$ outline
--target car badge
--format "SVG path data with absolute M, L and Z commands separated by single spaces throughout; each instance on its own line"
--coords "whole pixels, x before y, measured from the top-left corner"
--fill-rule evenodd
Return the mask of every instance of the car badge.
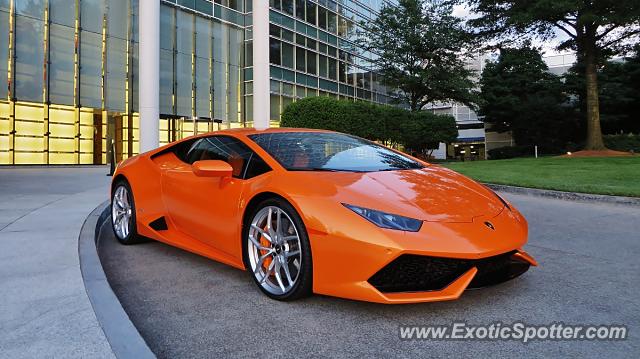
M 490 222 L 487 221 L 483 223 L 485 224 L 485 225 L 492 230 L 496 230 L 495 229 L 494 225 Z

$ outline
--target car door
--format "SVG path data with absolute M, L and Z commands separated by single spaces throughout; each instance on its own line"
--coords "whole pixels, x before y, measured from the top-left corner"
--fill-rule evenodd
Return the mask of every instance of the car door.
M 195 239 L 212 246 L 231 255 L 237 255 L 239 248 L 239 234 L 241 217 L 239 205 L 245 183 L 244 175 L 249 162 L 254 154 L 246 145 L 234 137 L 221 135 L 216 135 L 198 139 L 180 160 L 184 162 L 184 166 L 178 166 L 165 170 L 162 177 L 162 185 L 163 197 L 169 215 L 178 230 Z M 192 169 L 193 162 L 203 160 L 221 160 L 230 164 L 233 169 L 233 176 L 229 178 L 199 177 L 195 175 Z

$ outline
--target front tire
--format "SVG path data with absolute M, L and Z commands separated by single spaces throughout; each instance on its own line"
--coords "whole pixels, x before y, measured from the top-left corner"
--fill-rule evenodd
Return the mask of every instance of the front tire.
M 120 179 L 113 187 L 111 199 L 111 221 L 114 234 L 120 243 L 126 245 L 138 243 L 142 242 L 141 237 L 137 234 L 136 213 L 133 194 L 129 185 L 126 181 Z
M 301 218 L 293 207 L 287 202 L 278 198 L 272 198 L 261 202 L 247 218 L 243 233 L 243 243 L 245 259 L 245 263 L 250 274 L 262 292 L 274 300 L 289 301 L 309 296 L 312 292 L 312 259 L 310 245 L 307 233 Z

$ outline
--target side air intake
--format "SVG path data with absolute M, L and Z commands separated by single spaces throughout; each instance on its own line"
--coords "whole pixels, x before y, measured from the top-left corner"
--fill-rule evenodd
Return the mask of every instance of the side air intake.
M 157 231 L 163 231 L 168 229 L 168 227 L 164 216 L 161 217 L 151 222 L 149 225 L 151 228 Z

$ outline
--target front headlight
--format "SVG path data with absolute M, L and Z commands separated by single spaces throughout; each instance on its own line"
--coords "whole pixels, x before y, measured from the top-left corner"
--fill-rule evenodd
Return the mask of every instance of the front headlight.
M 406 231 L 415 232 L 419 231 L 423 221 L 402 216 L 387 213 L 371 209 L 369 209 L 343 203 L 343 205 L 379 227 L 383 228 Z

